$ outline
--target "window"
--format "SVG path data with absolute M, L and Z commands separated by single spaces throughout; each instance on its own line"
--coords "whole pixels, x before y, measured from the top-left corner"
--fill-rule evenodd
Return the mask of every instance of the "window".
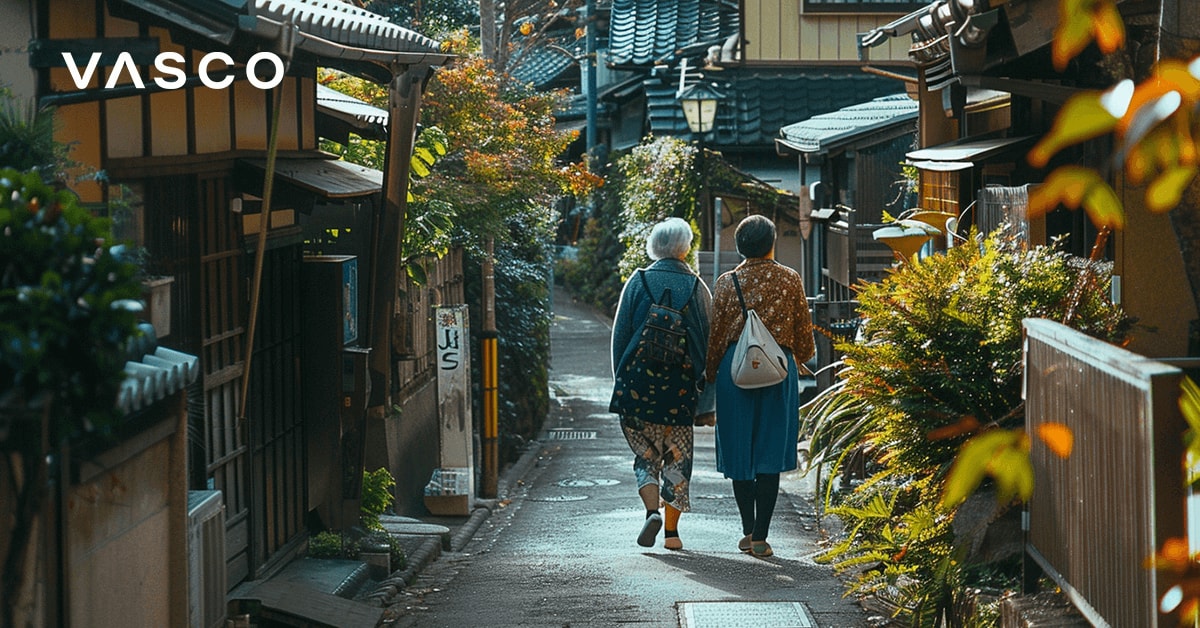
M 915 2 L 911 0 L 801 0 L 803 13 L 909 13 L 928 6 L 928 2 Z
M 920 170 L 920 207 L 929 210 L 947 212 L 957 215 L 960 209 L 959 196 L 959 171 L 946 171 Z

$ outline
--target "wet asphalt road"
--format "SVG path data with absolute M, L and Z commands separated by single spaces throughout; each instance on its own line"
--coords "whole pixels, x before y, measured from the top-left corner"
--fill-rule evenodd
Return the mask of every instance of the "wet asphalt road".
M 867 616 L 854 601 L 842 598 L 843 589 L 829 569 L 810 560 L 819 551 L 817 523 L 811 499 L 811 482 L 795 474 L 787 475 L 769 538 L 777 556 L 759 560 L 736 550 L 741 531 L 730 483 L 716 472 L 712 428 L 697 428 L 695 469 L 691 487 L 692 511 L 681 518 L 682 552 L 663 549 L 661 532 L 656 547 L 643 549 L 634 542 L 645 516 L 633 477 L 631 455 L 614 416 L 606 411 L 611 379 L 608 353 L 609 321 L 591 310 L 568 301 L 568 295 L 556 289 L 555 323 L 552 327 L 552 408 L 537 450 L 537 462 L 521 477 L 506 477 L 508 503 L 494 512 L 460 553 L 446 553 L 426 568 L 398 601 L 404 610 L 393 626 L 448 627 L 475 626 L 617 626 L 629 624 L 667 628 L 701 628 L 769 625 L 780 605 L 692 604 L 699 602 L 799 602 L 820 628 L 867 627 Z M 747 611 L 770 610 L 752 620 Z

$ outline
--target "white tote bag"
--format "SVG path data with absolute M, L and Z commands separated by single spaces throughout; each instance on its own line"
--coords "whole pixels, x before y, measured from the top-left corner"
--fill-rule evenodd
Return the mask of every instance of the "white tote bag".
M 742 332 L 735 346 L 731 366 L 731 374 L 733 381 L 739 388 L 751 389 L 772 386 L 784 380 L 788 375 L 787 356 L 753 309 L 746 309 L 735 273 L 733 279 L 744 314 L 745 322 Z

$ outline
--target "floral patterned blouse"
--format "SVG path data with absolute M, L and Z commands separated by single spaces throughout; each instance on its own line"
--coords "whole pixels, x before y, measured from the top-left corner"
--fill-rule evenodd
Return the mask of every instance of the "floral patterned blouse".
M 806 362 L 814 353 L 813 329 L 802 279 L 793 269 L 766 258 L 748 258 L 734 269 L 720 276 L 716 282 L 713 295 L 712 318 L 706 361 L 706 378 L 711 382 L 716 380 L 718 367 L 729 346 L 737 341 L 744 324 L 742 311 L 731 275 L 736 273 L 747 308 L 755 310 L 781 347 L 789 349 L 798 365 Z

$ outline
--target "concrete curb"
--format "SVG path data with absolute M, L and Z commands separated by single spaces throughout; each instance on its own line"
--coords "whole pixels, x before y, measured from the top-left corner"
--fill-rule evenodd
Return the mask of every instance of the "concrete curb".
M 367 600 L 379 606 L 390 606 L 401 591 L 415 580 L 422 570 L 438 558 L 443 550 L 443 540 L 439 537 L 430 537 L 421 543 L 417 550 L 407 559 L 405 568 L 394 573 L 380 583 L 374 592 L 367 596 Z M 477 505 L 465 523 L 451 537 L 446 550 L 459 553 L 474 537 L 478 530 L 497 507 L 499 499 L 478 500 Z M 531 467 L 535 465 L 540 455 L 541 443 L 537 441 L 531 441 L 519 460 L 508 468 L 498 482 L 498 494 L 506 497 L 511 489 L 511 483 L 524 477 Z

